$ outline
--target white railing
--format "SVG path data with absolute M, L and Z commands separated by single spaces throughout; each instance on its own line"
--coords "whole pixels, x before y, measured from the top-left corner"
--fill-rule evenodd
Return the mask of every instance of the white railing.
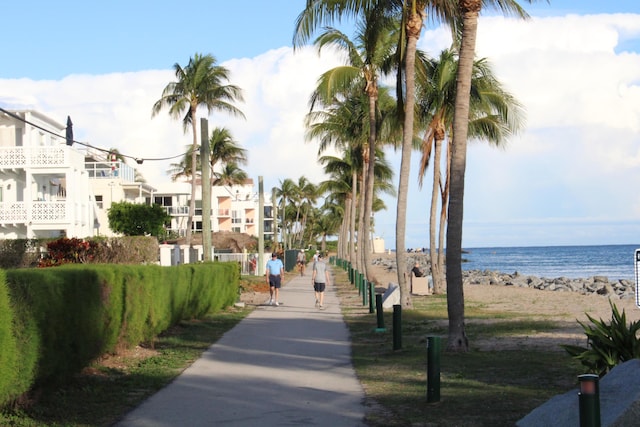
M 77 153 L 65 146 L 44 146 L 40 147 L 0 147 L 0 165 L 4 168 L 39 168 L 62 167 L 67 167 L 71 166 L 71 156 L 77 157 L 76 161 L 82 161 L 83 157 L 81 153 Z
M 26 223 L 30 222 L 45 223 L 52 223 L 67 222 L 67 202 L 63 201 L 50 202 L 42 201 L 28 202 L 30 203 L 22 202 L 0 203 L 0 223 Z

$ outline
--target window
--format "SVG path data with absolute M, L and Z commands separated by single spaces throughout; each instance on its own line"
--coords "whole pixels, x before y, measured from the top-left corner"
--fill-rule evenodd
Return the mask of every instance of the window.
M 96 195 L 95 198 L 96 203 L 99 209 L 104 209 L 103 204 L 103 196 L 101 195 Z
M 240 216 L 239 212 L 235 210 L 234 210 L 230 213 L 232 213 L 232 223 L 235 224 L 239 224 L 242 222 L 242 218 Z

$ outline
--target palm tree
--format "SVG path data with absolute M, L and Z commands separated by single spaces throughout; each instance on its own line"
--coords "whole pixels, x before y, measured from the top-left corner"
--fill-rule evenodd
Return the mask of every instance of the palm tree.
M 459 0 L 459 15 L 462 21 L 461 43 L 460 43 L 454 118 L 453 123 L 453 138 L 451 150 L 451 168 L 450 195 L 448 211 L 446 268 L 447 282 L 449 330 L 447 349 L 451 351 L 468 351 L 468 342 L 464 325 L 464 298 L 462 282 L 462 236 L 464 185 L 471 85 L 475 52 L 478 18 L 480 12 L 483 7 L 493 7 L 505 13 L 524 18 L 528 16 L 515 0 Z M 536 0 L 524 0 L 532 4 Z
M 407 270 L 405 245 L 407 196 L 410 172 L 411 154 L 414 142 L 415 96 L 415 79 L 417 43 L 421 33 L 424 19 L 428 17 L 447 22 L 451 22 L 455 14 L 455 0 L 404 0 L 404 7 L 403 21 L 406 34 L 406 45 L 402 62 L 403 66 L 399 68 L 400 72 L 404 72 L 404 90 L 398 90 L 398 98 L 402 107 L 400 111 L 403 115 L 403 133 L 398 190 L 396 228 L 396 258 L 398 277 L 401 293 L 401 304 L 407 308 L 412 308 L 412 303 L 405 274 Z M 398 87 L 402 87 L 399 82 Z M 404 91 L 405 97 L 402 96 Z M 399 77 L 399 81 L 403 80 Z
M 276 198 L 279 198 L 279 205 L 281 205 L 281 226 L 283 250 L 288 248 L 287 244 L 289 239 L 288 232 L 290 227 L 290 223 L 287 219 L 287 214 L 288 202 L 295 202 L 297 195 L 297 188 L 295 182 L 289 178 L 287 178 L 280 182 L 280 186 L 275 188 L 274 191 Z
M 248 178 L 247 173 L 243 170 L 235 163 L 225 163 L 220 171 L 213 172 L 211 185 L 216 186 L 232 186 L 236 184 L 243 184 Z
M 211 55 L 203 55 L 196 53 L 184 68 L 177 63 L 174 66 L 176 81 L 170 82 L 164 89 L 161 97 L 152 107 L 152 117 L 156 115 L 165 107 L 169 109 L 170 116 L 176 119 L 182 118 L 184 131 L 191 127 L 193 136 L 191 165 L 197 165 L 197 109 L 204 106 L 210 115 L 213 111 L 223 111 L 238 116 L 244 117 L 241 111 L 234 106 L 233 102 L 242 101 L 241 89 L 236 86 L 223 84 L 229 80 L 229 72 L 226 68 L 216 65 L 216 59 Z M 191 196 L 186 235 L 187 244 L 191 245 L 192 224 L 195 211 L 196 173 L 191 173 Z
M 227 165 L 231 164 L 237 167 L 243 165 L 247 165 L 247 150 L 243 148 L 236 142 L 228 129 L 217 127 L 212 132 L 209 140 L 211 169 L 215 175 L 217 166 L 223 168 Z
M 444 186 L 441 179 L 440 167 L 442 147 L 446 134 L 452 134 L 456 82 L 457 58 L 455 49 L 449 49 L 441 52 L 439 59 L 428 61 L 426 65 L 426 76 L 421 76 L 419 87 L 419 104 L 420 116 L 428 120 L 427 131 L 423 140 L 419 177 L 422 186 L 422 178 L 425 173 L 433 151 L 433 181 L 430 217 L 430 234 L 431 264 L 435 293 L 443 293 L 445 289 L 444 272 L 444 233 L 448 193 L 449 171 L 449 155 L 447 155 L 447 171 Z M 473 139 L 485 140 L 496 146 L 503 146 L 508 137 L 521 129 L 523 113 L 520 105 L 502 86 L 493 74 L 490 66 L 485 59 L 475 61 L 471 89 L 469 134 Z M 437 202 L 440 197 L 442 204 L 439 227 L 440 233 L 439 243 L 436 247 L 436 232 Z
M 379 114 L 378 103 L 378 80 L 382 73 L 382 69 L 395 55 L 394 49 L 397 44 L 397 22 L 390 16 L 384 13 L 383 7 L 374 7 L 363 12 L 357 23 L 356 37 L 353 42 L 344 33 L 330 27 L 314 41 L 320 51 L 328 45 L 343 51 L 348 59 L 346 65 L 333 68 L 322 75 L 314 95 L 330 101 L 338 94 L 345 94 L 355 90 L 361 90 L 366 94 L 368 102 L 368 139 L 363 147 L 363 170 L 364 196 L 361 200 L 362 206 L 360 212 L 361 236 L 365 238 L 359 241 L 360 255 L 365 274 L 370 280 L 369 267 L 370 246 L 368 238 L 371 219 L 373 192 L 375 174 L 370 165 L 375 162 L 374 156 L 378 142 L 378 118 Z

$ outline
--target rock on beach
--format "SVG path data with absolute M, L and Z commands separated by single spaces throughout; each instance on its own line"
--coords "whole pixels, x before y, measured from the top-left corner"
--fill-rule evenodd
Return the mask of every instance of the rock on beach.
M 557 292 L 575 292 L 585 295 L 598 295 L 623 299 L 635 299 L 635 285 L 633 281 L 623 279 L 611 281 L 605 276 L 594 276 L 586 278 L 570 278 L 564 277 L 548 278 L 519 274 L 517 271 L 513 273 L 505 273 L 487 270 L 463 270 L 463 285 L 468 286 L 479 285 L 502 286 L 510 286 Z M 407 274 L 417 261 L 423 269 L 428 271 L 430 263 L 428 253 L 407 253 Z M 388 255 L 381 257 L 374 257 L 372 264 L 390 272 L 397 272 L 395 256 Z

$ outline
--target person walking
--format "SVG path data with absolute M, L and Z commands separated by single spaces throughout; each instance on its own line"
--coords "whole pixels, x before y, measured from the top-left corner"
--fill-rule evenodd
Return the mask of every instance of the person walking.
M 314 288 L 316 301 L 315 305 L 321 309 L 324 309 L 323 303 L 326 286 L 330 284 L 330 279 L 329 272 L 326 265 L 322 254 L 318 254 L 318 258 L 313 267 L 312 282 Z
M 306 262 L 304 250 L 300 250 L 297 255 L 297 263 L 300 274 L 302 277 L 304 274 L 305 264 Z
M 270 290 L 270 296 L 269 305 L 273 305 L 278 306 L 279 293 L 284 275 L 284 267 L 282 261 L 277 257 L 277 253 L 274 252 L 271 259 L 266 263 L 266 280 Z

